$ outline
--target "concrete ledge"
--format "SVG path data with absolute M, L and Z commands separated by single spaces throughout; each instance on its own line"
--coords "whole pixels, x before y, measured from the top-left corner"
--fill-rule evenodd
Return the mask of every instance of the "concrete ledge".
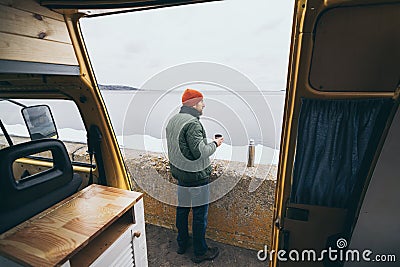
M 222 179 L 229 181 L 236 181 L 233 188 L 221 198 L 210 204 L 208 220 L 207 237 L 216 241 L 245 248 L 257 250 L 262 249 L 271 242 L 273 210 L 276 182 L 276 176 L 277 166 L 261 165 L 251 168 L 247 168 L 244 163 L 214 160 L 211 180 Z M 167 194 L 175 197 L 177 192 L 159 185 L 159 178 L 171 183 L 176 183 L 175 179 L 171 177 L 167 159 L 159 154 L 145 154 L 141 151 L 131 150 L 124 150 L 126 165 L 133 180 L 148 181 L 158 194 Z M 145 218 L 147 223 L 172 229 L 176 231 L 175 222 L 176 207 L 159 201 L 146 193 L 135 183 L 134 190 L 144 192 Z M 85 144 L 71 143 L 65 143 L 71 154 L 71 159 L 84 162 L 89 161 Z M 0 139 L 0 146 L 5 146 L 5 140 Z M 216 191 L 226 189 L 222 183 L 221 188 L 215 188 Z M 26 138 L 19 138 L 18 143 L 26 140 Z M 255 191 L 254 185 L 259 185 Z
M 213 161 L 213 168 L 212 181 L 223 177 L 237 182 L 231 191 L 216 201 L 210 204 L 208 220 L 207 237 L 213 240 L 224 243 L 255 250 L 261 249 L 266 245 L 270 245 L 271 240 L 273 209 L 276 181 L 275 181 L 277 166 L 262 165 L 251 168 L 246 168 L 244 163 L 220 161 Z M 127 158 L 126 163 L 133 180 L 145 181 L 153 185 L 152 193 L 177 195 L 168 187 L 159 186 L 155 176 L 159 179 L 164 179 L 172 183 L 176 183 L 175 179 L 171 177 L 167 159 L 158 154 L 145 154 L 135 158 Z M 135 182 L 135 190 L 145 192 L 145 218 L 147 223 L 175 230 L 175 217 L 176 207 L 159 201 L 148 194 Z M 251 193 L 249 187 L 254 183 L 260 186 Z

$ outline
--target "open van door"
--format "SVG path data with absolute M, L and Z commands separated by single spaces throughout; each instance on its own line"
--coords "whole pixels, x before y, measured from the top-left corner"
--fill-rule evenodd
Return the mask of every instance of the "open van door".
M 75 1 L 53 0 L 47 1 L 41 1 L 41 5 L 45 6 L 52 9 L 61 9 L 74 10 L 77 12 L 82 13 L 89 17 L 92 16 L 100 16 L 112 14 L 129 12 L 160 8 L 167 7 L 190 4 L 206 2 L 217 1 L 222 1 L 220 0 L 183 0 L 161 1 L 154 1 L 150 0 L 140 1 L 133 1 L 135 0 L 127 1 L 120 0 L 114 1 L 106 1 L 102 0 L 88 1 Z
M 110 122 L 105 105 L 99 90 L 82 35 L 79 22 L 80 18 L 87 16 L 102 16 L 116 13 L 137 11 L 210 1 L 206 0 L 140 1 L 108 1 L 104 0 L 84 1 L 68 1 L 54 0 L 48 1 L 32 0 L 20 1 L 9 0 L 0 2 L 0 10 L 2 15 L 0 19 L 0 37 L 2 44 L 0 48 L 0 97 L 7 99 L 22 99 L 27 98 L 72 100 L 76 105 L 82 118 L 88 138 L 88 150 L 90 160 L 96 162 L 96 169 L 87 168 L 83 170 L 91 177 L 98 177 L 98 183 L 125 189 L 132 189 L 131 181 L 125 168 L 115 135 Z
M 3 105 L 0 115 L 0 136 L 5 137 L 8 144 L 0 144 L 0 266 L 119 266 L 123 263 L 132 266 L 148 266 L 144 216 L 143 193 L 128 191 L 133 189 L 132 182 L 125 167 L 119 147 L 102 97 L 99 90 L 80 29 L 79 18 L 93 14 L 104 15 L 115 13 L 173 6 L 208 1 L 69 1 L 11 0 L 0 0 L 0 99 Z M 76 143 L 70 140 L 54 139 L 58 135 L 52 115 L 47 107 L 51 103 L 62 108 L 61 116 L 83 124 Z M 17 115 L 20 107 L 24 107 L 22 114 L 29 132 L 29 137 L 18 127 L 7 130 L 10 126 L 20 126 Z M 29 101 L 39 101 L 33 106 L 26 107 Z
M 274 212 L 274 227 L 270 266 L 377 266 L 376 261 L 385 261 L 385 266 L 397 266 L 400 259 L 399 213 L 395 203 L 400 203 L 398 191 L 400 187 L 399 170 L 400 155 L 399 151 L 400 119 L 399 103 L 400 61 L 400 0 L 297 0 L 295 5 L 284 117 Z

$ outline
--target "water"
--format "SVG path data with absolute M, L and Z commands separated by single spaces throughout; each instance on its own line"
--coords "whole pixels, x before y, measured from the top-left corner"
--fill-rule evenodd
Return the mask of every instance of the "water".
M 280 136 L 283 116 L 284 92 L 264 93 L 250 91 L 246 92 L 236 92 L 206 91 L 204 100 L 206 105 L 201 121 L 206 129 L 207 135 L 210 139 L 216 133 L 224 134 L 225 144 L 219 148 L 213 157 L 219 159 L 242 161 L 247 161 L 247 146 L 250 139 L 254 139 L 256 144 L 256 154 L 255 163 L 277 163 Z M 181 105 L 180 98 L 182 92 L 178 91 L 169 92 L 161 91 L 110 91 L 104 90 L 102 93 L 119 143 L 121 147 L 157 152 L 165 154 L 166 149 L 165 140 L 165 126 L 171 116 L 178 112 Z M 61 140 L 86 143 L 86 132 L 78 110 L 72 101 L 52 100 L 22 100 L 21 102 L 27 105 L 47 104 L 51 107 Z M 28 136 L 21 114 L 20 107 L 1 100 L 0 105 L 0 117 L 10 133 L 23 136 Z M 68 117 L 64 114 L 68 109 Z
M 265 93 L 255 92 L 241 92 L 236 94 L 227 92 L 204 92 L 206 105 L 201 120 L 207 132 L 207 136 L 211 138 L 216 133 L 222 133 L 226 143 L 235 146 L 242 146 L 247 145 L 250 139 L 254 139 L 255 143 L 273 148 L 279 148 L 279 143 L 283 116 L 284 92 Z M 160 139 L 165 137 L 165 127 L 170 117 L 177 113 L 181 105 L 180 98 L 182 93 L 175 91 L 167 93 L 160 91 L 102 91 L 113 125 L 117 135 L 148 135 Z

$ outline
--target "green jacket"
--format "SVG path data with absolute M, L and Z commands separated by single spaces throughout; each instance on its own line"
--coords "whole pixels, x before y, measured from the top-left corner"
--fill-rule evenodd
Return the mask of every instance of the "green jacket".
M 204 129 L 199 119 L 200 113 L 192 107 L 182 106 L 180 113 L 173 116 L 169 121 L 166 128 L 167 145 L 168 149 L 168 155 L 170 163 L 170 168 L 172 176 L 177 179 L 181 184 L 190 186 L 200 184 L 206 182 L 210 175 L 212 170 L 209 157 L 215 152 L 217 146 L 215 142 L 207 143 L 206 134 Z

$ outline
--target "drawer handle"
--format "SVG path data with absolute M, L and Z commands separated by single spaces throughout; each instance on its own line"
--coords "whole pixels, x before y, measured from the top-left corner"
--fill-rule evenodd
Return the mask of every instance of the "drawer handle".
M 134 237 L 139 238 L 141 234 L 141 232 L 139 231 L 135 231 L 133 234 Z

